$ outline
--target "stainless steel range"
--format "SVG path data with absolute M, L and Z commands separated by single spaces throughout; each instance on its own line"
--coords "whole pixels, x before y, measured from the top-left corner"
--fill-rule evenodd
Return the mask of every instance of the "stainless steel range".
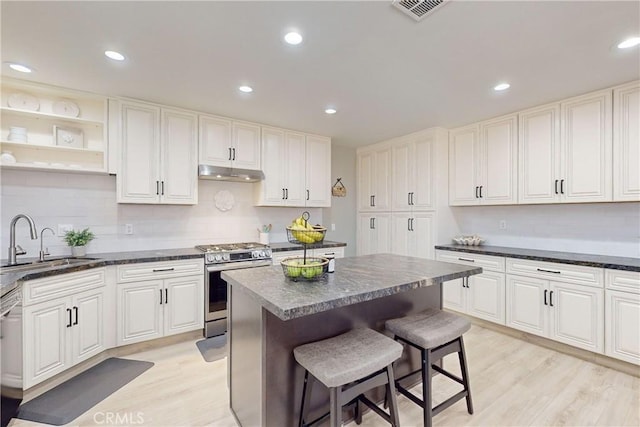
M 227 330 L 227 283 L 221 277 L 221 272 L 226 270 L 268 266 L 272 264 L 272 255 L 271 250 L 268 246 L 257 243 L 249 242 L 243 243 L 195 246 L 199 250 L 205 252 L 205 325 L 204 336 L 209 337 L 224 334 Z

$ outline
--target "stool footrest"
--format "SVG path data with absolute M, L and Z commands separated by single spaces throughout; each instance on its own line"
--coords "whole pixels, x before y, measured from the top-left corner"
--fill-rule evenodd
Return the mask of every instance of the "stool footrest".
M 359 398 L 359 400 L 386 420 L 387 422 L 392 423 L 391 416 L 387 413 L 381 409 L 373 402 L 365 396 L 361 395 Z
M 449 398 L 432 409 L 432 416 L 434 416 L 463 398 L 467 396 L 467 391 L 463 390 Z
M 464 381 L 460 378 L 456 376 L 436 365 L 431 365 L 431 368 L 435 371 L 443 375 L 444 375 L 452 380 L 457 382 L 460 384 L 464 385 Z

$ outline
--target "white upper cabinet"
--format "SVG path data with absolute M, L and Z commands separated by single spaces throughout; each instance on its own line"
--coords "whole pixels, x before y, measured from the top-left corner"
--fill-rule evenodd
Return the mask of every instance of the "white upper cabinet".
M 327 207 L 331 205 L 331 142 L 330 138 L 306 134 L 287 130 L 268 127 L 262 127 L 262 152 L 264 179 L 255 185 L 255 193 L 256 205 L 266 206 Z
M 390 147 L 374 147 L 376 148 L 360 151 L 358 151 L 357 158 L 358 194 L 358 211 L 391 211 L 391 192 L 392 156 Z
M 238 169 L 261 170 L 260 146 L 261 136 L 261 129 L 259 125 L 247 122 L 235 121 L 226 118 L 209 115 L 199 115 L 199 163 L 206 165 L 238 168 Z
M 477 172 L 479 153 L 479 129 L 478 125 L 473 125 L 455 129 L 450 132 L 449 149 L 449 205 L 475 205 L 480 203 L 478 195 Z
M 629 84 L 614 88 L 613 97 L 614 106 L 613 111 L 614 128 L 613 133 L 613 201 L 640 201 L 640 80 Z
M 393 172 L 393 202 L 392 207 L 393 211 L 412 210 L 430 210 L 434 209 L 432 173 L 433 169 L 434 137 L 430 135 L 411 135 L 404 140 L 392 146 Z
M 110 103 L 119 108 L 120 136 L 119 144 L 120 154 L 120 163 L 117 177 L 118 203 L 144 203 L 197 204 L 197 116 L 191 112 L 173 109 L 166 109 L 154 105 L 125 100 Z
M 558 184 L 560 173 L 560 104 L 551 104 L 524 111 L 519 114 L 519 203 L 552 203 L 556 201 L 559 193 Z
M 612 200 L 612 93 L 609 89 L 568 100 L 561 103 L 561 123 L 563 171 L 560 184 L 560 192 L 564 202 L 599 202 Z
M 489 205 L 506 204 L 515 204 L 517 200 L 517 115 L 510 115 L 453 130 L 450 134 L 449 157 L 449 201 L 450 205 L 472 205 L 485 204 Z
M 306 185 L 305 192 L 305 206 L 310 207 L 331 207 L 331 142 L 330 138 L 312 135 L 306 136 L 306 170 L 305 181 Z

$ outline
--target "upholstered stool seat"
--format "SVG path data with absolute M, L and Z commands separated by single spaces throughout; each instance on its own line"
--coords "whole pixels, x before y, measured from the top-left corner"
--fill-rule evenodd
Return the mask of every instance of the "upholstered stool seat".
M 468 414 L 473 414 L 473 409 L 469 384 L 467 364 L 462 335 L 470 329 L 469 319 L 440 310 L 430 309 L 420 313 L 387 321 L 385 325 L 388 330 L 393 333 L 396 340 L 418 349 L 421 353 L 421 368 L 396 380 L 395 384 L 398 391 L 423 408 L 423 422 L 425 427 L 432 427 L 432 417 L 461 399 L 466 398 Z M 431 388 L 433 371 L 440 373 L 453 380 L 463 385 L 463 390 L 433 408 L 431 400 L 432 392 Z M 457 352 L 461 369 L 462 379 L 454 375 L 434 363 L 453 352 Z M 422 379 L 422 400 L 401 385 L 401 381 L 417 373 L 421 371 Z
M 399 424 L 395 395 L 392 363 L 402 355 L 402 345 L 387 336 L 370 329 L 362 328 L 352 330 L 341 335 L 300 346 L 294 349 L 294 358 L 305 370 L 305 380 L 301 405 L 299 426 L 310 425 L 324 418 L 324 416 L 310 423 L 305 422 L 306 411 L 309 405 L 312 378 L 314 377 L 329 388 L 331 403 L 330 408 L 331 426 L 340 426 L 342 421 L 341 410 L 343 405 L 352 402 L 356 402 L 356 421 L 360 421 L 360 402 L 364 403 L 382 416 L 394 426 Z M 366 391 L 386 384 L 387 393 L 391 393 L 390 415 L 384 412 L 362 394 Z

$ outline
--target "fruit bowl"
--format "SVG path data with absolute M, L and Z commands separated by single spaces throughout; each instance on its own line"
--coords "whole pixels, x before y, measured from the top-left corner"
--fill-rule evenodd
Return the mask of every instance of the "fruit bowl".
M 324 227 L 318 226 L 314 226 L 310 228 L 312 226 L 303 227 L 305 226 L 297 226 L 293 225 L 287 227 L 287 238 L 290 243 L 299 244 L 307 244 L 322 243 L 324 239 L 327 229 Z
M 294 281 L 313 281 L 321 279 L 327 273 L 329 261 L 328 259 L 321 257 L 306 257 L 306 265 L 304 262 L 304 257 L 297 256 L 299 257 L 291 257 L 283 259 L 281 263 L 285 277 L 286 277 Z

